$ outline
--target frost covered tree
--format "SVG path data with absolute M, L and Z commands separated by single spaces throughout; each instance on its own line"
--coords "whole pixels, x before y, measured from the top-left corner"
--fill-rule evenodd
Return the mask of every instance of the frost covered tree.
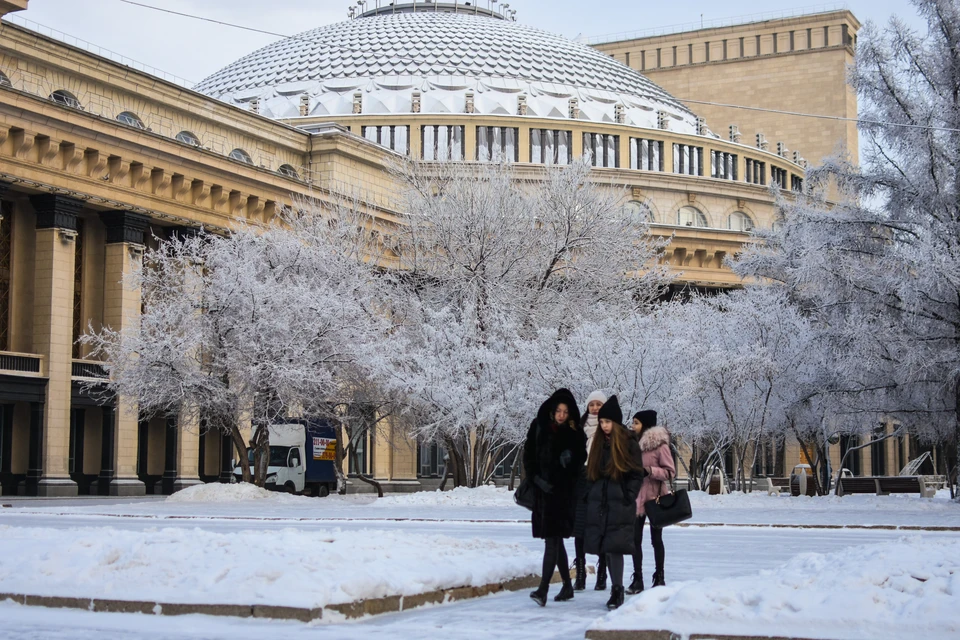
M 589 163 L 581 159 L 567 168 L 549 168 L 535 180 L 523 181 L 509 165 L 469 166 L 453 163 L 404 165 L 395 172 L 404 192 L 405 219 L 394 234 L 402 282 L 394 308 L 406 310 L 402 331 L 390 343 L 393 353 L 382 369 L 395 387 L 403 390 L 424 416 L 412 433 L 421 439 L 442 441 L 452 459 L 454 484 L 476 486 L 490 478 L 499 459 L 518 446 L 541 400 L 550 390 L 537 371 L 540 357 L 531 347 L 542 330 L 570 331 L 598 308 L 607 313 L 628 313 L 643 308 L 659 294 L 667 273 L 654 259 L 663 242 L 647 236 L 647 221 L 629 217 L 623 209 L 624 191 L 592 184 Z
M 118 332 L 107 329 L 84 338 L 108 364 L 110 391 L 136 399 L 141 414 L 176 416 L 181 425 L 205 424 L 230 436 L 238 452 L 244 480 L 263 485 L 268 458 L 268 425 L 292 414 L 317 415 L 336 398 L 346 377 L 337 374 L 359 365 L 363 349 L 372 345 L 383 324 L 377 305 L 376 280 L 364 257 L 368 249 L 354 241 L 358 234 L 347 224 L 335 224 L 309 212 L 288 211 L 265 230 L 240 225 L 225 237 L 201 232 L 166 240 L 145 254 L 144 268 L 133 274 L 127 285 L 142 290 L 143 312 L 139 328 Z M 252 425 L 256 465 L 251 474 L 241 425 L 248 419 Z
M 814 186 L 833 179 L 841 189 L 842 201 L 829 207 L 817 194 L 784 205 L 784 225 L 765 237 L 765 246 L 746 253 L 736 270 L 784 283 L 797 303 L 832 332 L 833 344 L 852 356 L 844 373 L 850 415 L 860 414 L 861 424 L 875 425 L 876 415 L 894 415 L 922 439 L 945 446 L 954 485 L 957 478 L 957 449 L 960 442 L 960 168 L 956 151 L 960 148 L 960 6 L 950 0 L 913 0 L 913 4 L 927 23 L 927 33 L 917 33 L 895 18 L 883 29 L 868 23 L 861 32 L 851 81 L 859 96 L 864 150 L 861 168 L 838 159 L 810 173 Z

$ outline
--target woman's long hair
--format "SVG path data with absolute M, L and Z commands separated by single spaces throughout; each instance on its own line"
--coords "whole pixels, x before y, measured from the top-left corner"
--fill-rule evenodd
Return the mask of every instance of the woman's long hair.
M 593 440 L 588 457 L 587 470 L 587 476 L 590 481 L 596 481 L 603 477 L 609 477 L 618 483 L 627 472 L 639 470 L 638 462 L 630 455 L 629 442 L 629 436 L 625 427 L 614 422 L 614 426 L 609 435 L 610 440 L 611 456 L 606 468 L 601 469 L 602 452 L 606 436 L 598 425 L 598 432 Z

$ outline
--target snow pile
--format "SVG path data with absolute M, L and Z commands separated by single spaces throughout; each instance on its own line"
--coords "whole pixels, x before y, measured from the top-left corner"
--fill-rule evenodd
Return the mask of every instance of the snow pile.
M 913 537 L 896 542 L 849 549 L 826 554 L 810 553 L 799 555 L 777 569 L 748 576 L 679 583 L 647 591 L 628 601 L 624 606 L 593 625 L 592 629 L 666 629 L 681 634 L 704 633 L 783 636 L 783 629 L 802 629 L 803 637 L 845 640 L 883 640 L 896 638 L 953 639 L 960 635 L 960 539 L 932 540 Z
M 475 488 L 459 487 L 449 491 L 424 491 L 415 493 L 387 495 L 383 498 L 376 501 L 368 506 L 384 507 L 407 506 L 467 507 L 516 507 L 513 497 L 513 492 L 504 487 L 485 485 Z
M 916 494 L 893 494 L 886 496 L 879 496 L 871 494 L 855 494 L 839 497 L 834 495 L 820 496 L 772 496 L 760 491 L 749 493 L 738 492 L 722 495 L 710 495 L 702 491 L 689 491 L 691 505 L 696 513 L 696 507 L 706 508 L 775 510 L 832 508 L 837 509 L 878 510 L 899 510 L 905 508 L 912 510 L 931 511 L 949 510 L 956 513 L 956 505 L 949 499 L 949 490 L 941 490 L 932 498 L 924 498 Z
M 168 502 L 197 502 L 208 503 L 241 502 L 267 500 L 279 503 L 300 503 L 305 499 L 309 499 L 278 492 L 270 491 L 249 483 L 226 484 L 216 483 L 209 483 L 188 487 L 169 496 L 164 500 Z
M 226 534 L 199 529 L 169 528 L 138 531 L 110 528 L 82 528 L 60 529 L 0 526 L 0 548 L 13 549 L 17 552 L 0 554 L 0 592 L 184 603 L 264 604 L 313 607 L 392 595 L 411 595 L 437 589 L 488 584 L 538 572 L 540 563 L 539 554 L 522 546 L 483 539 L 406 533 L 398 530 L 302 530 L 242 531 Z

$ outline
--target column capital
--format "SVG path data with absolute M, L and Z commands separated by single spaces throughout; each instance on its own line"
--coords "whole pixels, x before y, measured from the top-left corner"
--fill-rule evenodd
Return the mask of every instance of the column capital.
M 119 243 L 144 244 L 144 234 L 149 225 L 150 217 L 145 215 L 121 210 L 101 212 L 100 217 L 106 228 L 106 244 L 112 244 Z
M 83 201 L 66 196 L 55 194 L 41 194 L 30 197 L 30 201 L 36 212 L 37 221 L 35 225 L 37 229 L 61 228 L 76 231 L 78 227 L 78 216 L 84 206 Z

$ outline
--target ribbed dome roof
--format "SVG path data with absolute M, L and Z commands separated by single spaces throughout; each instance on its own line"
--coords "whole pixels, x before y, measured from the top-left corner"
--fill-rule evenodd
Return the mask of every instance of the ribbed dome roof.
M 577 97 L 582 119 L 613 122 L 615 104 L 621 103 L 627 108 L 627 121 L 644 126 L 655 126 L 657 109 L 666 111 L 678 121 L 672 130 L 689 130 L 695 126 L 695 118 L 690 111 L 641 74 L 588 46 L 518 23 L 493 17 L 424 11 L 362 17 L 314 29 L 267 46 L 220 70 L 198 84 L 197 90 L 228 102 L 243 103 L 259 97 L 261 113 L 274 117 L 299 116 L 300 95 L 311 95 L 310 114 L 353 114 L 353 92 L 363 92 L 363 113 L 410 113 L 413 92 L 421 92 L 421 112 L 463 113 L 465 92 L 474 92 L 476 113 L 517 115 L 517 96 L 526 95 L 529 115 L 566 118 L 568 98 Z

